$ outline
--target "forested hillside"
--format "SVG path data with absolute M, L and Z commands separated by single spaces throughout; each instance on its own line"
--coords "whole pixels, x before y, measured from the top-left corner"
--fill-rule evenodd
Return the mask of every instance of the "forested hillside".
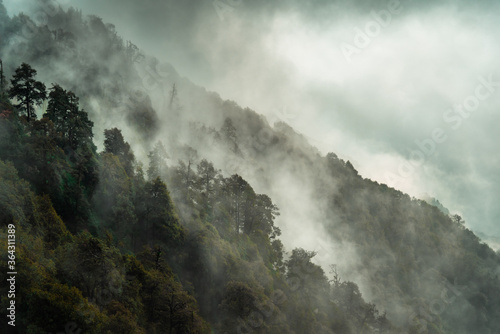
M 496 333 L 500 328 L 500 256 L 467 229 L 459 215 L 447 215 L 438 208 L 360 176 L 352 164 L 331 153 L 323 155 L 283 121 L 270 126 L 264 117 L 203 89 L 177 74 L 173 67 L 146 55 L 131 42 L 124 42 L 112 26 L 95 16 L 85 17 L 78 10 L 55 8 L 42 26 L 23 14 L 9 19 L 0 0 L 0 56 L 3 73 L 0 100 L 0 217 L 2 252 L 2 278 L 8 271 L 8 235 L 15 231 L 16 294 L 15 299 L 15 327 L 1 324 L 20 333 L 343 333 Z M 322 249 L 303 249 L 287 240 L 291 233 L 316 236 Z M 1 308 L 9 308 L 9 286 L 1 285 Z
M 219 332 L 252 331 L 279 333 L 363 330 L 391 327 L 384 315 L 379 315 L 374 305 L 363 301 L 355 284 L 338 280 L 330 283 L 321 268 L 310 261 L 315 254 L 298 248 L 285 261 L 278 227 L 273 224 L 279 210 L 268 196 L 255 193 L 250 184 L 237 174 L 225 178 L 208 160 L 169 167 L 165 163 L 167 152 L 159 142 L 150 153 L 148 169 L 141 166 L 119 128 L 105 130 L 104 150 L 98 153 L 92 139 L 92 124 L 73 93 L 56 84 L 49 90 L 47 111 L 40 120 L 29 111 L 37 101 L 28 97 L 38 94 L 40 101 L 46 96 L 44 84 L 36 80 L 36 71 L 24 62 L 17 70 L 8 93 L 19 104 L 13 105 L 2 93 L 0 123 L 2 131 L 1 164 L 1 222 L 4 232 L 15 229 L 17 244 L 17 325 L 19 332 L 36 333 L 54 332 L 69 326 L 91 333 L 129 333 L 152 332 L 181 333 L 209 333 L 211 327 Z M 176 207 L 163 179 L 172 186 Z M 7 308 L 7 288 L 3 288 L 3 305 Z M 3 247 L 7 249 L 6 237 L 2 239 Z M 351 315 L 350 308 L 356 308 L 356 313 Z

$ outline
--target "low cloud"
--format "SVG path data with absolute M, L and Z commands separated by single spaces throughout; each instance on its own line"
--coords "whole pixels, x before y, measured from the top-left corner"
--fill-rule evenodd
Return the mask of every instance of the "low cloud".
M 284 120 L 301 132 L 324 153 L 332 151 L 350 160 L 363 176 L 394 186 L 415 196 L 425 192 L 436 197 L 453 212 L 461 213 L 471 228 L 488 234 L 500 235 L 500 210 L 496 204 L 500 199 L 500 165 L 498 151 L 499 132 L 493 126 L 499 122 L 500 92 L 495 92 L 455 129 L 443 119 L 443 113 L 473 94 L 480 77 L 486 78 L 491 75 L 500 81 L 497 63 L 500 55 L 497 16 L 494 1 L 485 1 L 473 4 L 465 1 L 447 1 L 437 4 L 432 1 L 319 1 L 311 2 L 295 1 L 271 2 L 243 0 L 239 1 L 221 1 L 218 8 L 212 1 L 116 1 L 83 0 L 78 2 L 62 1 L 63 6 L 74 5 L 114 23 L 121 34 L 160 59 L 171 62 L 181 74 L 229 99 L 262 113 L 270 120 Z M 448 138 L 401 182 L 391 184 L 386 173 L 398 174 L 401 164 L 411 163 L 411 153 L 419 147 L 414 143 L 430 137 L 435 128 L 442 128 Z M 373 28 L 374 13 L 391 12 L 390 23 Z M 10 15 L 25 7 L 24 1 L 5 0 Z M 359 49 L 349 62 L 341 48 L 346 42 Z M 355 43 L 360 32 L 370 37 L 369 45 L 361 47 Z

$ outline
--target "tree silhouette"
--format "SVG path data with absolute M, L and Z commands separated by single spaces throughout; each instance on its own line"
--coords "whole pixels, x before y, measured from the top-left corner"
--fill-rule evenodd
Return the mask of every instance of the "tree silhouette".
M 36 115 L 34 109 L 34 104 L 40 105 L 47 97 L 46 88 L 44 84 L 34 79 L 37 73 L 38 72 L 29 65 L 23 62 L 20 67 L 16 69 L 15 73 L 11 81 L 12 87 L 9 91 L 9 97 L 18 99 L 19 103 L 14 105 L 16 107 L 20 110 L 25 112 L 27 116 L 27 120 L 35 119 Z
M 5 80 L 3 68 L 3 63 L 1 59 L 0 60 L 0 94 L 4 94 L 3 93 L 5 89 Z
M 125 141 L 120 129 L 115 128 L 104 130 L 105 142 L 104 140 L 105 153 L 111 153 L 117 156 L 125 169 L 125 170 L 129 176 L 132 176 L 134 172 L 134 164 L 135 158 L 130 146 L 128 142 Z

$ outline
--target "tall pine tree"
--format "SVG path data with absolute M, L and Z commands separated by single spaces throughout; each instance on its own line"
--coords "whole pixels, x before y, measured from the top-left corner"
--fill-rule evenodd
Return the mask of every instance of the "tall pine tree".
M 15 73 L 11 81 L 12 87 L 9 91 L 9 97 L 17 99 L 18 103 L 14 105 L 16 107 L 21 111 L 25 112 L 27 116 L 27 120 L 36 119 L 36 114 L 34 109 L 34 105 L 40 105 L 47 97 L 46 88 L 43 83 L 35 80 L 36 73 L 38 72 L 29 65 L 23 62 L 20 67 L 16 69 Z

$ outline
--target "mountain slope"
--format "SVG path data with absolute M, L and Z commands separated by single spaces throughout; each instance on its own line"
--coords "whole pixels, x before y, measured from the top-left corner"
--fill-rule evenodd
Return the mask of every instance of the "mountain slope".
M 500 257 L 461 224 L 424 202 L 360 176 L 350 162 L 345 162 L 332 153 L 324 156 L 285 123 L 269 125 L 266 119 L 255 112 L 227 101 L 179 76 L 172 67 L 145 55 L 132 44 L 122 42 L 112 27 L 96 17 L 85 18 L 76 10 L 58 11 L 50 16 L 47 25 L 27 30 L 31 21 L 28 17 L 14 17 L 1 29 L 0 53 L 9 76 L 22 60 L 33 65 L 45 82 L 56 82 L 76 93 L 93 121 L 96 145 L 102 147 L 104 129 L 119 127 L 132 147 L 138 161 L 152 161 L 150 152 L 162 152 L 155 144 L 159 139 L 164 143 L 168 164 L 158 174 L 167 183 L 183 225 L 188 231 L 188 246 L 168 263 L 184 283 L 193 285 L 202 316 L 218 329 L 236 330 L 251 313 L 251 306 L 256 300 L 264 304 L 276 298 L 277 290 L 288 291 L 289 302 L 279 303 L 277 312 L 265 317 L 266 326 L 245 325 L 261 332 L 295 331 L 306 334 L 314 323 L 316 331 L 346 332 L 358 330 L 374 330 L 386 317 L 375 317 L 374 307 L 362 302 L 358 289 L 347 281 L 357 282 L 364 297 L 378 306 L 398 328 L 397 333 L 491 333 L 500 328 L 500 303 Z M 275 223 L 281 230 L 285 247 L 309 246 L 319 254 L 296 251 L 285 255 L 287 269 L 279 272 L 279 261 L 268 247 L 280 247 L 269 234 L 234 235 L 226 226 L 237 219 L 224 201 L 229 190 L 222 185 L 233 183 L 248 190 L 248 194 L 267 194 L 281 211 Z M 135 178 L 124 170 L 126 163 L 109 156 L 100 158 L 100 186 L 106 178 L 102 171 L 115 170 L 115 179 L 110 179 L 110 184 L 123 179 L 124 189 L 132 194 L 136 186 L 126 185 Z M 209 188 L 202 188 L 204 158 L 213 163 L 215 173 L 210 182 L 217 202 L 208 202 Z M 91 206 L 89 210 L 102 218 L 81 223 L 103 238 L 106 213 Z M 328 280 L 311 259 L 326 268 L 335 263 L 337 277 L 330 288 L 324 284 Z M 126 239 L 130 231 L 119 231 L 109 225 L 115 236 Z M 293 289 L 294 278 L 298 276 L 302 288 L 306 280 L 308 288 Z M 299 262 L 299 276 L 294 274 L 294 261 L 298 258 L 306 262 Z M 96 196 L 109 197 L 107 190 L 98 189 Z M 77 234 L 82 226 L 70 225 L 71 232 Z M 325 320 L 334 313 L 334 324 Z M 117 216 L 122 218 L 126 204 Z M 293 324 L 291 315 L 299 315 Z

